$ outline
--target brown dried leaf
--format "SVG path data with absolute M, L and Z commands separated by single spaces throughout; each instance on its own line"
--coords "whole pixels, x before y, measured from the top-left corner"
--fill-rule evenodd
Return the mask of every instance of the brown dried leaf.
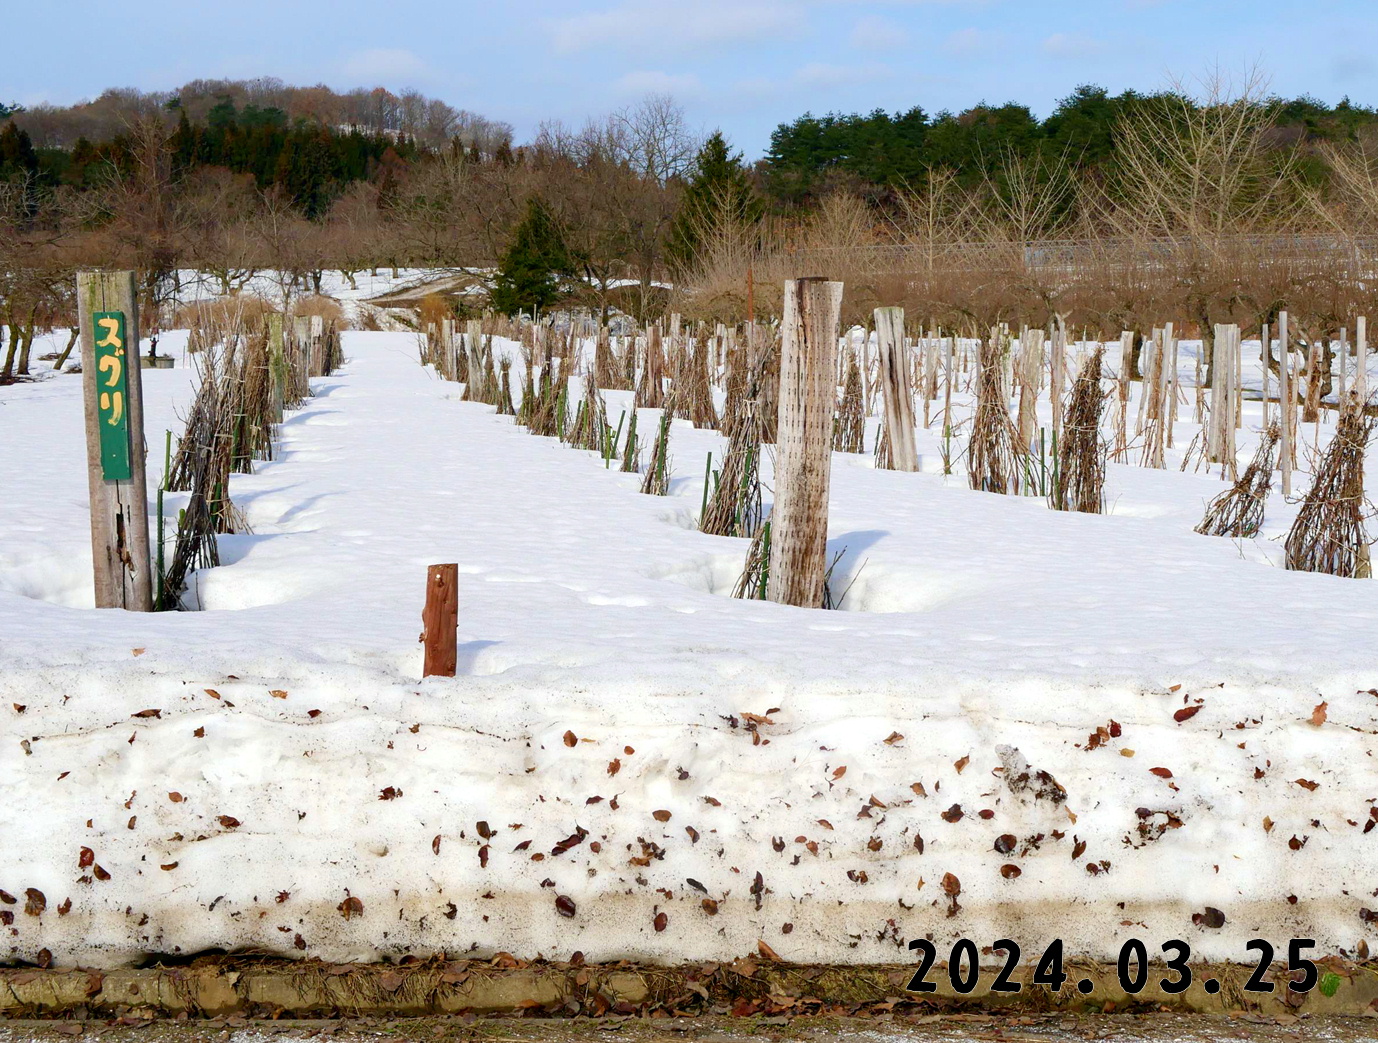
M 1182 723 L 1193 717 L 1199 712 L 1201 708 L 1200 704 L 1183 707 L 1173 714 L 1174 721 L 1178 723 Z
M 1310 723 L 1315 726 L 1323 725 L 1327 719 L 1327 712 L 1328 702 L 1322 700 L 1313 710 L 1310 717 Z
M 564 745 L 568 747 L 572 747 L 576 746 L 578 742 L 578 738 L 571 730 L 567 730 L 563 736 Z

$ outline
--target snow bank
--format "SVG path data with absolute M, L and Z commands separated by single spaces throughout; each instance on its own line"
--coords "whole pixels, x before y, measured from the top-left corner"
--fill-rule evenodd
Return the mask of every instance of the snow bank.
M 154 953 L 249 949 L 341 961 L 431 951 L 666 960 L 729 958 L 766 943 L 791 961 L 905 961 L 908 938 L 1017 938 L 1028 953 L 1061 936 L 1070 953 L 1113 958 L 1123 938 L 1187 938 L 1202 957 L 1242 958 L 1247 938 L 1309 936 L 1330 951 L 1372 944 L 1378 779 L 1372 754 L 1378 718 L 1375 584 L 1283 572 L 1276 540 L 1295 510 L 1274 496 L 1264 536 L 1249 542 L 1205 538 L 1190 532 L 1219 478 L 1112 466 L 1109 516 L 1057 515 L 1037 501 L 973 493 L 941 473 L 936 432 L 920 432 L 923 474 L 875 472 L 866 457 L 834 457 L 831 545 L 846 552 L 849 611 L 824 613 L 725 598 L 746 543 L 695 532 L 705 454 L 723 451 L 719 435 L 674 425 L 672 496 L 641 497 L 635 477 L 516 427 L 419 367 L 410 335 L 346 333 L 347 364 L 283 425 L 282 453 L 231 487 L 254 532 L 222 541 L 223 566 L 198 577 L 205 612 L 149 615 L 91 611 L 79 383 L 71 377 L 0 389 L 0 722 L 0 958 L 114 966 Z M 425 565 L 461 563 L 460 677 L 418 682 Z M 191 394 L 189 370 L 145 373 L 148 443 L 157 448 Z M 1208 907 L 1224 912 L 1223 928 L 1192 923 Z M 614 424 L 627 396 L 609 395 Z

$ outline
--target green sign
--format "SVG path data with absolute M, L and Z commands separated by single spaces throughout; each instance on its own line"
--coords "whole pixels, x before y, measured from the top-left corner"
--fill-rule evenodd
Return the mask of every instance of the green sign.
M 128 419 L 128 369 L 129 355 L 126 345 L 126 325 L 124 312 L 95 312 L 93 316 L 98 416 L 102 478 L 108 481 L 125 481 L 131 479 L 130 438 Z

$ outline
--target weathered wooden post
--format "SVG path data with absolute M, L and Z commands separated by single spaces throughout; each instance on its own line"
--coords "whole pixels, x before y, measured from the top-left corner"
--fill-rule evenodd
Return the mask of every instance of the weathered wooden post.
M 457 563 L 431 565 L 428 569 L 426 594 L 423 612 L 423 629 L 420 639 L 424 646 L 423 677 L 436 676 L 455 677 L 457 661 L 458 574 Z
M 448 381 L 456 381 L 458 377 L 458 367 L 455 346 L 455 322 L 453 318 L 446 317 L 441 323 L 440 362 L 441 378 Z
M 1356 320 L 1355 343 L 1356 360 L 1353 387 L 1353 393 L 1357 401 L 1357 408 L 1361 416 L 1366 408 L 1368 394 L 1367 385 L 1367 369 L 1366 316 L 1359 316 Z
M 468 377 L 466 388 L 466 395 L 470 400 L 483 401 L 487 399 L 488 393 L 484 376 L 484 368 L 482 352 L 482 320 L 469 319 L 466 326 L 466 342 Z
M 886 429 L 890 447 L 891 469 L 912 472 L 918 469 L 914 430 L 915 424 L 910 385 L 910 370 L 905 357 L 904 330 L 904 310 L 898 306 L 874 309 L 874 319 L 877 335 Z
M 823 605 L 831 454 L 836 397 L 835 372 L 843 284 L 818 277 L 786 281 L 784 296 L 774 506 L 771 517 L 768 599 L 783 604 L 817 609 Z
M 311 315 L 309 319 L 309 332 L 311 347 L 310 355 L 311 363 L 310 376 L 323 376 L 325 371 L 324 350 L 324 321 L 322 315 Z
M 1278 316 L 1279 352 L 1279 402 L 1280 406 L 1281 438 L 1279 466 L 1281 471 L 1283 496 L 1291 496 L 1291 478 L 1293 462 L 1292 447 L 1294 430 L 1292 420 L 1294 409 L 1294 396 L 1289 359 L 1289 336 L 1287 311 L 1281 311 Z
M 304 381 L 311 377 L 310 327 L 309 318 L 304 316 L 293 316 L 293 330 L 296 349 L 300 359 Z
M 1050 351 L 1050 395 L 1052 428 L 1054 445 L 1058 445 L 1062 435 L 1063 417 L 1063 397 L 1066 373 L 1066 329 L 1062 315 L 1055 316 L 1052 329 Z
M 148 526 L 137 302 L 134 272 L 80 272 L 77 278 L 96 608 L 152 611 L 153 589 Z
M 290 381 L 290 369 L 284 349 L 283 320 L 281 313 L 271 311 L 266 317 L 271 391 L 275 423 L 283 423 L 286 403 L 289 396 L 287 386 Z

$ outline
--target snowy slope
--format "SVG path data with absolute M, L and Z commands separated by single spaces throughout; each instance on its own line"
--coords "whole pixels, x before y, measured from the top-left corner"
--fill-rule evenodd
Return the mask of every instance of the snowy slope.
M 924 474 L 875 472 L 868 457 L 834 456 L 831 539 L 853 581 L 844 612 L 808 611 L 728 598 L 746 543 L 695 532 L 706 453 L 722 454 L 721 437 L 676 423 L 672 496 L 641 497 L 637 478 L 515 426 L 419 366 L 410 335 L 346 333 L 346 365 L 282 426 L 282 453 L 231 488 L 254 533 L 222 539 L 223 567 L 200 575 L 204 612 L 146 615 L 91 611 L 79 385 L 73 376 L 0 391 L 0 466 L 0 890 L 11 958 L 112 965 L 152 952 L 250 948 L 338 960 L 433 950 L 700 960 L 743 954 L 763 939 L 787 960 L 905 960 L 908 937 L 1018 938 L 1028 952 L 1059 936 L 1071 953 L 1113 957 L 1124 937 L 1187 938 L 1202 956 L 1241 958 L 1247 938 L 1309 935 L 1331 951 L 1369 939 L 1376 838 L 1363 832 L 1378 792 L 1372 749 L 1378 714 L 1374 584 L 1283 572 L 1277 542 L 1294 510 L 1274 495 L 1264 538 L 1235 542 L 1191 533 L 1219 477 L 1112 466 L 1109 516 L 1057 515 L 1037 500 L 977 494 L 941 472 L 936 431 L 919 431 Z M 420 681 L 419 613 L 427 564 L 460 562 L 460 677 Z M 145 373 L 148 442 L 157 448 L 190 398 L 190 370 Z M 1066 790 L 1010 785 L 1023 758 Z M 1208 905 L 1227 915 L 1219 930 L 1191 924 Z M 42 913 L 25 915 L 28 888 L 42 893 Z M 608 395 L 614 424 L 628 396 Z

